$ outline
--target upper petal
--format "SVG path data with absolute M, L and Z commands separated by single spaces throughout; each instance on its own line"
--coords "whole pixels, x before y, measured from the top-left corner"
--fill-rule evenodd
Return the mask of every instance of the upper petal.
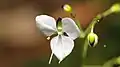
M 70 18 L 63 18 L 62 21 L 63 27 L 63 31 L 67 33 L 67 35 L 73 39 L 73 40 L 77 38 L 78 36 L 79 38 L 80 32 L 80 31 L 78 27 L 74 21 Z
M 47 36 L 51 36 L 56 30 L 56 22 L 54 18 L 46 15 L 40 15 L 36 17 L 36 23 L 38 28 Z
M 59 35 L 53 38 L 52 39 L 50 43 L 51 47 L 51 49 L 53 53 L 60 61 L 60 62 L 67 56 L 71 53 L 74 46 L 74 43 L 72 39 L 66 36 Z

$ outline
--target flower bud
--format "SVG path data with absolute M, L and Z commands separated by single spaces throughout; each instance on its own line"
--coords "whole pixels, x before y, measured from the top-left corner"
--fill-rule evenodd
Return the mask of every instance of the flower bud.
M 115 62 L 115 63 L 120 65 L 120 56 L 118 57 L 117 58 Z
M 120 12 L 120 4 L 115 4 L 109 9 L 113 12 Z
M 98 36 L 94 33 L 90 32 L 92 33 L 89 33 L 87 37 L 88 39 L 88 43 L 91 47 L 95 47 L 97 45 L 98 41 Z
M 68 12 L 72 12 L 72 7 L 70 5 L 66 4 L 63 6 L 64 11 Z

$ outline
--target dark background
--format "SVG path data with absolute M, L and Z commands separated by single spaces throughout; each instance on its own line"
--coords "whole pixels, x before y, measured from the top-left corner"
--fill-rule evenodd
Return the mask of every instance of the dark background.
M 35 17 L 40 14 L 47 14 L 52 16 L 56 18 L 59 17 L 64 17 L 69 15 L 63 11 L 62 12 L 61 6 L 65 4 L 66 3 L 71 4 L 77 16 L 75 17 L 78 19 L 79 19 L 81 24 L 83 28 L 86 28 L 94 17 L 99 13 L 103 12 L 104 11 L 109 8 L 112 4 L 119 2 L 120 2 L 120 0 L 0 0 L 0 67 L 80 67 L 82 59 L 81 56 L 82 51 L 83 47 L 84 39 L 77 39 L 75 42 L 75 48 L 71 54 L 59 65 L 57 64 L 58 60 L 54 57 L 53 61 L 51 65 L 48 65 L 48 62 L 51 51 L 50 50 L 49 43 L 45 38 L 41 32 L 36 28 L 35 23 Z M 84 63 L 89 64 L 102 64 L 106 62 L 108 60 L 112 58 L 120 55 L 120 13 L 115 13 L 117 14 L 112 14 L 103 19 L 100 23 L 96 25 L 95 30 L 99 37 L 99 41 L 98 45 L 94 48 L 89 48 L 87 57 L 85 60 L 86 62 Z M 106 45 L 106 47 L 103 46 Z

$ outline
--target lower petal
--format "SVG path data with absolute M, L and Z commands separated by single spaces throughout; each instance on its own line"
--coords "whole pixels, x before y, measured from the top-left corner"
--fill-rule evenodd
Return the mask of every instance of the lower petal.
M 61 61 L 71 53 L 73 49 L 74 45 L 74 41 L 70 38 L 66 36 L 59 35 L 53 38 L 52 39 L 50 43 L 51 47 L 51 49 L 54 55 Z

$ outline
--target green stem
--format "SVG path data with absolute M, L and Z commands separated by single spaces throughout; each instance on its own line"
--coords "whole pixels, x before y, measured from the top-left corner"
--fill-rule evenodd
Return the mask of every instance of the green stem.
M 103 12 L 104 13 L 99 14 L 95 17 L 87 28 L 84 33 L 84 35 L 87 35 L 90 31 L 93 25 L 93 28 L 97 22 L 98 23 L 99 23 L 101 19 L 113 13 L 116 13 L 114 12 L 113 12 L 109 9 Z
M 86 58 L 87 54 L 88 46 L 88 42 L 87 38 L 86 38 L 83 49 L 83 56 L 82 56 L 84 60 Z
M 71 16 L 75 21 L 80 30 L 81 34 L 80 32 L 80 38 L 84 38 L 88 35 L 87 34 L 91 32 L 91 28 L 93 32 L 94 26 L 95 28 L 96 23 L 99 23 L 101 19 L 113 13 L 114 12 L 109 11 L 111 10 L 109 9 L 104 12 L 100 14 L 99 14 L 94 18 L 85 31 L 83 30 L 79 21 L 79 20 L 76 19 L 74 14 L 72 13 L 74 12 L 71 12 Z M 83 61 L 82 65 L 83 63 L 82 67 L 84 66 L 85 59 L 87 55 L 88 47 L 88 40 L 86 38 L 83 48 L 83 54 L 82 55 Z
M 104 17 L 100 14 L 98 14 L 92 21 L 85 31 L 84 34 L 86 35 L 90 32 L 91 32 L 92 27 L 94 29 L 96 23 L 100 22 L 100 18 L 101 19 Z

